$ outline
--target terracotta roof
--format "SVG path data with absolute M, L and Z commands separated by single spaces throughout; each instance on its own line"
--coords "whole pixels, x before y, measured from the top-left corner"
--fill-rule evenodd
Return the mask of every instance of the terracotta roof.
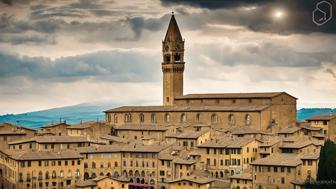
M 207 184 L 215 181 L 215 179 L 206 177 L 201 177 L 190 175 L 192 176 L 184 177 L 180 178 L 169 181 L 166 182 L 171 183 L 183 181 L 187 181 L 199 184 Z
M 7 149 L 5 150 L 0 150 L 2 152 L 7 155 L 13 159 L 18 160 L 49 160 L 68 159 L 75 159 L 84 158 L 76 151 L 71 151 L 69 150 L 65 151 L 55 152 L 37 151 L 39 152 L 16 150 L 11 150 Z
M 189 131 L 183 132 L 180 134 L 176 136 L 176 138 L 181 139 L 196 139 L 203 135 L 204 134 L 210 132 L 210 130 L 208 129 L 201 131 Z
M 116 136 L 106 135 L 101 135 L 100 138 L 102 139 L 106 139 L 106 140 L 118 142 L 123 143 L 128 143 L 131 141 L 128 139 Z
M 230 179 L 239 179 L 252 180 L 252 174 L 250 173 L 242 173 L 240 174 L 236 174 L 232 176 L 230 176 Z
M 196 163 L 197 161 L 198 160 L 190 159 L 176 158 L 174 161 L 175 165 L 176 164 L 191 165 Z
M 229 99 L 248 98 L 271 98 L 284 94 L 291 96 L 285 92 L 262 92 L 260 93 L 216 93 L 198 94 L 188 94 L 181 97 L 174 98 L 177 100 L 182 99 Z
M 189 112 L 187 111 L 203 112 L 207 111 L 214 112 L 250 112 L 261 111 L 269 107 L 269 105 L 224 105 L 226 106 L 220 105 L 175 105 L 171 106 L 123 106 L 112 109 L 105 111 L 106 113 L 111 112 Z
M 71 126 L 70 125 L 63 122 L 62 123 L 58 123 L 47 125 L 40 127 L 41 128 L 50 128 L 59 126 L 63 125 L 67 127 L 67 126 Z
M 310 121 L 324 121 L 322 120 L 328 121 L 332 119 L 336 119 L 336 115 L 332 114 L 327 114 L 329 115 L 317 115 L 307 119 L 305 120 Z
M 27 139 L 16 141 L 10 142 L 7 144 L 18 144 L 31 142 L 44 143 L 71 143 L 86 142 L 90 142 L 86 137 L 80 136 L 36 136 L 29 139 Z
M 169 153 L 165 152 L 163 153 L 159 153 L 158 159 L 163 160 L 173 160 L 174 158 L 174 156 Z
M 255 140 L 255 139 L 247 137 L 240 137 L 238 138 L 233 139 L 229 138 L 224 138 L 219 140 L 219 139 L 209 141 L 200 145 L 197 146 L 200 148 L 204 147 L 217 148 L 239 148 L 244 146 Z
M 104 122 L 90 121 L 88 122 L 84 122 L 79 124 L 68 126 L 67 129 L 85 129 L 96 126 L 102 125 L 106 124 Z
M 282 141 L 281 140 L 280 138 L 276 138 L 272 137 L 273 138 L 268 139 L 270 140 L 264 141 L 260 144 L 259 143 L 259 147 L 269 147 L 274 145 Z
M 18 131 L 0 131 L 0 135 L 26 135 L 26 132 Z
M 252 165 L 267 165 L 272 166 L 270 165 L 283 166 L 288 166 L 293 167 L 297 166 L 302 163 L 298 155 L 294 154 L 284 154 L 278 153 L 280 154 L 274 154 L 265 158 L 261 158 L 254 161 L 255 162 L 249 163 Z
M 118 145 L 102 145 L 95 147 L 96 146 L 82 147 L 77 148 L 77 151 L 82 154 L 93 153 L 106 153 L 117 152 L 121 152 L 122 148 L 122 146 Z
M 252 127 L 244 126 L 238 126 L 234 127 L 230 127 L 222 131 L 232 133 L 233 135 L 250 134 L 261 134 L 265 133 L 261 131 L 253 128 Z
M 298 127 L 294 126 L 295 127 L 287 127 L 282 129 L 277 133 L 280 134 L 291 134 L 296 132 L 302 129 L 300 128 L 302 127 Z
M 161 131 L 163 132 L 167 130 L 167 128 L 160 126 L 155 125 L 139 124 L 125 124 L 127 125 L 118 126 L 120 127 L 115 127 L 115 130 L 129 130 L 146 131 Z
M 163 150 L 171 146 L 171 144 L 163 143 L 159 144 L 148 145 L 136 144 L 131 144 L 123 146 L 121 149 L 122 152 L 145 152 L 158 153 Z
M 314 145 L 312 141 L 310 140 L 299 140 L 297 141 L 296 141 L 292 143 L 287 143 L 289 142 L 284 143 L 280 146 L 278 147 L 281 148 L 287 148 L 300 149 L 310 145 Z
M 316 153 L 312 153 L 300 154 L 301 157 L 299 158 L 304 159 L 308 159 L 315 160 L 319 159 L 320 154 L 315 152 Z

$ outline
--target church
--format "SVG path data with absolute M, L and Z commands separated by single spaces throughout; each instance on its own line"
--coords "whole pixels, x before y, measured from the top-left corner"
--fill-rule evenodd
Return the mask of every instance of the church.
M 192 125 L 209 126 L 212 128 L 249 127 L 265 132 L 276 132 L 286 127 L 293 126 L 296 124 L 296 98 L 284 92 L 241 93 L 218 93 L 196 94 L 183 94 L 183 76 L 185 64 L 184 55 L 184 39 L 183 39 L 174 15 L 172 14 L 164 40 L 162 42 L 162 54 L 163 90 L 163 104 L 156 106 L 123 106 L 105 111 L 105 118 L 107 123 L 119 127 L 123 125 L 135 124 L 138 125 L 167 126 Z

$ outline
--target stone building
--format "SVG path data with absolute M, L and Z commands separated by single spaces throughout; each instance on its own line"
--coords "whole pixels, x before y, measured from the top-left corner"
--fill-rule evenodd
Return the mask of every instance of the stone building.
M 78 152 L 74 151 L 50 152 L 28 152 L 20 150 L 0 150 L 0 188 L 23 189 L 32 189 L 30 188 L 42 189 L 47 188 L 56 189 L 65 187 L 77 182 L 82 178 L 83 171 L 82 160 L 82 156 Z
M 329 115 L 318 115 L 307 119 L 307 120 L 311 127 L 315 127 L 322 128 L 323 130 L 323 134 L 329 139 L 334 141 L 335 143 L 336 139 L 336 115 L 331 115 L 331 114 Z
M 167 31 L 166 35 L 162 43 L 162 53 L 163 59 L 162 63 L 163 81 L 163 105 L 159 106 L 123 106 L 105 111 L 106 117 L 106 122 L 117 127 L 126 123 L 139 124 L 177 125 L 182 123 L 185 124 L 208 124 L 215 128 L 242 126 L 248 126 L 262 131 L 273 132 L 279 131 L 281 128 L 291 126 L 296 124 L 296 98 L 284 92 L 245 93 L 229 93 L 207 94 L 183 94 L 183 76 L 185 64 L 184 55 L 184 46 L 185 40 L 183 39 L 176 21 L 174 15 L 172 15 Z

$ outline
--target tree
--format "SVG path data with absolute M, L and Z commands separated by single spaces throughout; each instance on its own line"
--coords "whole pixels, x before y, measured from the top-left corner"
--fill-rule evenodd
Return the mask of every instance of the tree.
M 318 188 L 323 189 L 335 189 L 336 187 L 336 146 L 333 142 L 328 139 L 328 140 L 325 141 L 324 145 L 321 149 L 320 153 L 320 157 L 319 161 L 318 168 L 317 180 Z

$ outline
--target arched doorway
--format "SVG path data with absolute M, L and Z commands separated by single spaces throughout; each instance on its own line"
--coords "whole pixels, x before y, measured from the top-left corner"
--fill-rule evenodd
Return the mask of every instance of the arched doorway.
M 85 172 L 84 175 L 84 180 L 90 179 L 89 178 L 89 173 Z

